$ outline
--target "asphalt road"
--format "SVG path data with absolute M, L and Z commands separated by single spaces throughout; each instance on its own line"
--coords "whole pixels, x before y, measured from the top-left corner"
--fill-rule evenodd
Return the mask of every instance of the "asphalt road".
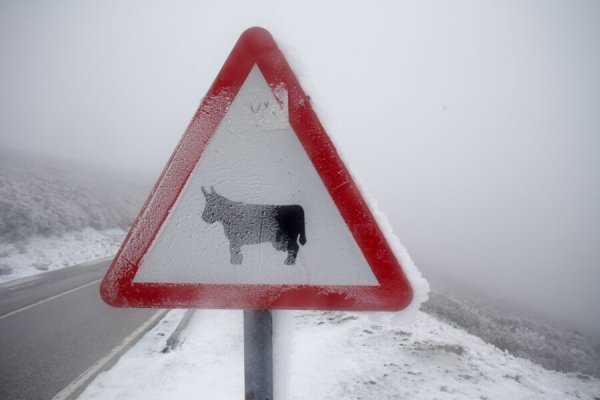
M 5 400 L 17 399 L 50 400 L 60 393 L 62 397 L 77 385 L 69 385 L 74 381 L 82 383 L 81 375 L 95 366 L 111 361 L 119 348 L 133 339 L 153 322 L 152 317 L 158 317 L 156 309 L 115 309 L 104 304 L 99 295 L 99 283 L 111 260 L 102 260 L 46 273 L 30 278 L 0 285 L 0 399 Z

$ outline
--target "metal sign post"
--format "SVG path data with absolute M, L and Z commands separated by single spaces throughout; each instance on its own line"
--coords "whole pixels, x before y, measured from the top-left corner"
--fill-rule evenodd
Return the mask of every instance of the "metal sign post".
M 244 360 L 245 382 L 245 400 L 273 400 L 273 362 L 272 339 L 272 315 L 270 310 L 244 310 Z
M 317 116 L 299 81 L 270 33 L 263 28 L 253 27 L 243 33 L 205 96 L 102 281 L 100 295 L 111 306 L 130 307 L 244 309 L 244 321 L 245 399 L 273 400 L 272 309 L 390 311 L 401 310 L 427 297 L 413 292 L 413 281 L 418 282 L 417 288 L 427 286 L 411 263 L 404 269 L 393 244 L 388 242 L 388 227 L 383 230 Z

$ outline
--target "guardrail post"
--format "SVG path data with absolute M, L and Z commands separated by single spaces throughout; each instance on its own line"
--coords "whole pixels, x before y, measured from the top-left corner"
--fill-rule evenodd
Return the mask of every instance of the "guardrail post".
M 180 337 L 181 332 L 186 328 L 191 318 L 195 311 L 195 309 L 188 309 L 178 324 L 176 328 L 167 340 L 165 348 L 162 351 L 162 353 L 167 353 L 171 351 L 176 349 L 181 344 Z

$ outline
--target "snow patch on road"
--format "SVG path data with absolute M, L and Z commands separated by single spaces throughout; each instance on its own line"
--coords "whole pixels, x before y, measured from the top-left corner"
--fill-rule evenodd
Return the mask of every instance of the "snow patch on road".
M 416 322 L 407 326 L 397 326 L 393 313 L 378 313 L 375 319 L 371 313 L 277 311 L 275 315 L 275 333 L 284 332 L 287 339 L 275 341 L 275 363 L 277 371 L 275 399 L 395 399 L 399 398 L 422 399 L 594 399 L 600 397 L 600 380 L 581 374 L 566 374 L 547 370 L 527 360 L 514 357 L 472 335 L 420 312 Z M 233 310 L 221 311 L 205 310 L 197 311 L 183 335 L 185 339 L 181 348 L 166 354 L 161 353 L 167 338 L 184 314 L 184 310 L 174 310 L 116 363 L 112 369 L 99 375 L 80 396 L 79 400 L 106 399 L 238 399 L 243 398 L 243 349 L 242 312 Z
M 54 270 L 113 255 L 117 252 L 123 240 L 125 233 L 122 229 L 97 230 L 90 228 L 82 229 L 84 230 L 68 232 L 62 235 L 49 237 L 39 236 L 33 236 L 24 242 L 8 243 L 0 243 L 0 283 L 6 282 L 34 275 L 48 271 Z

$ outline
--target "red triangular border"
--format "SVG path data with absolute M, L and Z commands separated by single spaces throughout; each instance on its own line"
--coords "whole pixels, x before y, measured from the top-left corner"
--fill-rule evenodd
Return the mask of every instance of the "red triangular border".
M 147 200 L 105 276 L 101 285 L 101 297 L 110 305 L 124 307 L 137 307 L 192 308 L 291 309 L 398 310 L 406 307 L 412 299 L 412 289 L 402 269 L 357 187 L 313 110 L 307 97 L 287 62 L 268 31 L 261 28 L 250 28 L 242 34 L 192 120 Z M 256 64 L 273 90 L 283 83 L 288 92 L 289 116 L 290 123 L 379 282 L 380 286 L 243 285 L 134 283 L 133 279 L 146 253 L 191 173 L 254 64 Z

